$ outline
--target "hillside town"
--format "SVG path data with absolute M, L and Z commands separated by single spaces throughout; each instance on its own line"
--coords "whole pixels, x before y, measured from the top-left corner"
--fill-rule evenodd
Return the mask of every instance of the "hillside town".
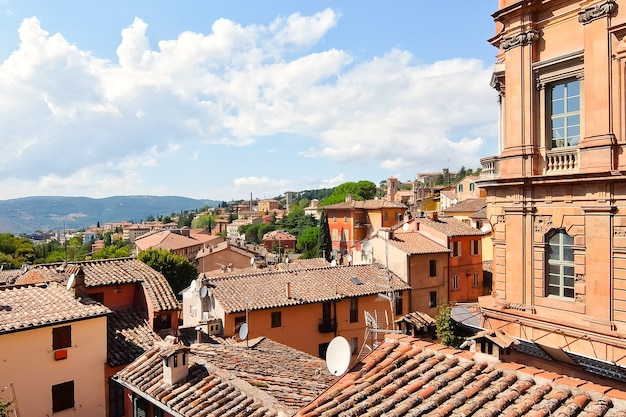
M 273 199 L 255 199 L 132 222 L 124 220 L 46 234 L 33 245 L 60 245 L 40 253 L 29 249 L 5 258 L 0 273 L 0 417 L 49 416 L 155 417 L 232 416 L 626 416 L 626 103 L 626 12 L 615 0 L 501 1 L 494 15 L 496 35 L 488 41 L 498 50 L 491 83 L 499 96 L 499 155 L 482 157 L 479 170 L 420 172 L 406 182 L 392 176 L 380 182 L 346 183 L 315 199 L 290 190 Z

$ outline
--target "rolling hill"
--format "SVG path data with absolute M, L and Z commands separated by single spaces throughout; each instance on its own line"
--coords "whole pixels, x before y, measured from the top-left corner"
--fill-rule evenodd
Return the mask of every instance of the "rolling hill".
M 79 229 L 100 223 L 119 221 L 138 221 L 149 216 L 167 215 L 181 211 L 198 209 L 206 205 L 215 207 L 221 202 L 213 200 L 202 200 L 176 196 L 118 196 L 98 199 L 83 197 L 60 197 L 36 196 L 6 200 L 0 200 L 0 233 L 11 233 L 15 234 L 32 233 L 36 231 L 61 230 L 65 227 Z

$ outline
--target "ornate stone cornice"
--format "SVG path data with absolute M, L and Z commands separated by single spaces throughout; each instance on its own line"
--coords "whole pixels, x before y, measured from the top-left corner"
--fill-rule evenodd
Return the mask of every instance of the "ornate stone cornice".
M 617 3 L 613 0 L 605 0 L 605 1 L 594 6 L 579 12 L 578 21 L 584 25 L 594 21 L 601 18 L 607 17 L 613 13 L 617 8 Z
M 539 38 L 539 32 L 533 29 L 529 30 L 510 37 L 503 40 L 500 45 L 503 50 L 507 51 L 513 48 L 521 46 L 529 45 L 535 40 Z

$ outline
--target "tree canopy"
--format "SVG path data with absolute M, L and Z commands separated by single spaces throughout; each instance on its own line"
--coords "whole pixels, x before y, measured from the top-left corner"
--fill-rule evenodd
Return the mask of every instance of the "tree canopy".
M 376 184 L 370 181 L 364 180 L 356 182 L 348 182 L 341 184 L 334 189 L 332 194 L 320 201 L 320 207 L 332 204 L 340 203 L 345 201 L 347 195 L 351 195 L 354 200 L 367 200 L 372 199 L 376 196 L 377 188 Z
M 197 268 L 185 257 L 173 254 L 166 250 L 162 249 L 149 249 L 139 254 L 138 259 L 145 263 L 156 271 L 162 273 L 172 288 L 175 294 L 177 294 L 190 285 L 191 280 L 196 279 L 198 272 Z

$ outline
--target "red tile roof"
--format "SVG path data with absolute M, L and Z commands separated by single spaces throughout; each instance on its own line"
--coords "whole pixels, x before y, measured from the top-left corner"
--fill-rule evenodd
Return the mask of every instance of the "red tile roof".
M 169 348 L 157 345 L 117 374 L 114 379 L 137 393 L 141 393 L 165 409 L 170 409 L 184 416 L 212 415 L 261 416 L 293 415 L 298 409 L 316 397 L 337 379 L 324 372 L 325 365 L 324 361 L 271 340 L 262 338 L 256 341 L 250 341 L 250 346 L 213 344 L 195 344 L 190 347 L 189 364 L 189 375 L 181 381 L 170 386 L 163 382 L 162 353 Z
M 408 254 L 422 254 L 445 253 L 449 253 L 450 251 L 447 247 L 438 243 L 416 231 L 411 231 L 405 232 L 401 230 L 396 230 L 393 235 L 393 238 L 389 240 L 389 244 L 400 249 Z
M 62 263 L 39 265 L 33 267 L 28 273 L 17 280 L 18 284 L 36 278 L 36 282 L 57 280 L 61 281 L 81 267 L 85 275 L 85 284 L 87 288 L 117 285 L 131 283 L 140 283 L 153 304 L 156 312 L 178 310 L 179 305 L 175 295 L 164 276 L 139 260 L 130 258 L 117 259 L 97 260 L 70 263 Z
M 147 320 L 145 313 L 136 307 L 128 308 L 114 311 L 108 318 L 107 329 L 107 341 L 108 345 L 107 354 L 107 363 L 113 367 L 130 363 L 153 346 L 155 341 L 161 339 L 151 328 Z
M 440 416 L 626 416 L 626 404 L 623 400 L 624 392 L 556 374 L 525 374 L 523 365 L 513 364 L 502 364 L 485 355 L 452 349 L 402 335 L 388 335 L 383 343 L 313 402 L 299 411 L 298 416 Z
M 444 210 L 444 213 L 470 212 L 474 213 L 486 207 L 486 198 L 470 198 L 459 202 L 451 206 Z
M 439 232 L 443 233 L 449 237 L 466 236 L 481 236 L 486 234 L 486 233 L 476 228 L 470 226 L 457 219 L 451 217 L 439 216 L 437 221 L 436 221 L 423 217 L 416 218 L 416 222 L 418 222 L 420 228 L 423 225 Z
M 254 273 L 205 278 L 213 288 L 210 290 L 227 314 L 248 310 L 256 310 L 336 300 L 347 298 L 377 294 L 381 291 L 381 285 L 386 284 L 388 275 L 384 268 L 374 264 L 305 269 L 284 267 L 283 271 L 262 271 Z M 411 287 L 394 274 L 388 273 L 392 278 L 393 287 L 395 291 L 409 290 Z M 353 281 L 352 277 L 356 277 L 363 283 L 359 285 Z M 289 284 L 290 297 L 288 297 L 286 289 Z
M 158 248 L 168 250 L 176 250 L 195 246 L 202 245 L 203 241 L 202 241 L 173 232 L 170 229 L 142 235 L 136 238 L 135 244 L 141 251 L 153 248 Z
M 73 291 L 67 290 L 65 286 L 55 282 L 23 285 L 0 286 L 0 334 L 24 330 L 67 322 L 103 316 L 111 313 L 111 310 L 89 298 L 75 297 Z

